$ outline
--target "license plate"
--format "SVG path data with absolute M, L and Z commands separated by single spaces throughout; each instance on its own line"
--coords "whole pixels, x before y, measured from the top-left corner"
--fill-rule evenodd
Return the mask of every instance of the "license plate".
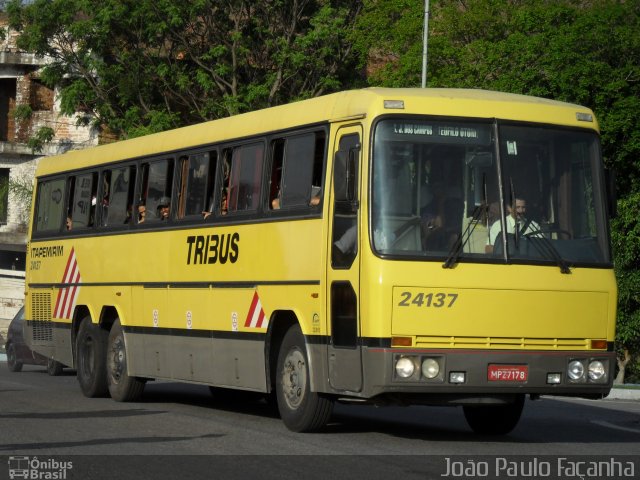
M 488 381 L 499 382 L 525 382 L 528 378 L 528 365 L 488 365 Z

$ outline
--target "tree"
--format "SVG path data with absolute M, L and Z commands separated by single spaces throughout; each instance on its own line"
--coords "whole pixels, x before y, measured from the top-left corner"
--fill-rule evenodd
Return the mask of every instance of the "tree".
M 617 347 L 619 372 L 616 382 L 623 383 L 627 367 L 634 358 L 639 358 L 640 348 L 640 220 L 639 216 L 640 192 L 635 192 L 627 197 L 620 200 L 618 207 L 618 217 L 613 221 L 612 241 L 616 254 L 616 268 L 619 292 L 617 328 Z
M 7 219 L 9 203 L 19 213 L 17 219 L 19 224 L 26 229 L 30 209 L 33 190 L 33 179 L 26 175 L 13 178 L 8 177 L 0 178 L 0 218 Z M 9 197 L 12 197 L 12 201 L 9 202 Z
M 640 152 L 640 119 L 636 114 L 640 103 L 640 3 L 611 0 L 494 0 L 483 2 L 471 2 L 460 0 L 431 0 L 428 85 L 437 87 L 483 88 L 546 97 L 587 105 L 595 110 L 601 123 L 604 152 L 608 165 L 623 168 L 626 176 L 619 179 L 619 191 L 623 196 L 640 189 L 640 165 L 635 160 Z M 361 55 L 371 67 L 370 84 L 396 87 L 419 86 L 421 73 L 423 0 L 367 0 L 357 25 L 359 40 L 356 45 Z
M 121 137 L 135 136 L 318 95 L 343 88 L 355 81 L 349 34 L 360 7 L 358 2 L 343 0 L 273 0 L 264 2 L 197 0 L 186 2 L 169 0 L 38 0 L 23 6 L 19 0 L 12 0 L 7 7 L 12 28 L 20 30 L 19 46 L 28 51 L 51 57 L 52 62 L 41 74 L 48 85 L 61 85 L 61 105 L 63 113 L 71 114 L 79 110 L 87 112 L 89 118 Z
M 481 1 L 450 0 L 431 0 L 428 86 L 480 88 L 540 96 L 586 105 L 594 110 L 600 122 L 603 153 L 607 165 L 622 173 L 617 178 L 620 217 L 612 223 L 612 235 L 619 292 L 617 344 L 621 359 L 640 355 L 640 280 L 638 276 L 640 245 L 638 212 L 640 200 L 640 98 L 640 3 L 614 0 L 494 0 Z M 371 84 L 396 87 L 419 86 L 421 73 L 423 0 L 366 0 L 356 27 L 358 41 L 356 46 L 364 64 L 368 65 Z

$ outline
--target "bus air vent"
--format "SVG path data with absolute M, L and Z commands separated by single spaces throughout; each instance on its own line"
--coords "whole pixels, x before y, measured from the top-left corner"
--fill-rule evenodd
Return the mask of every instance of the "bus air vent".
M 51 312 L 51 293 L 34 293 L 31 295 L 32 307 L 31 311 L 32 313 L 33 326 L 32 335 L 34 341 L 51 341 L 53 337 L 52 333 Z
M 415 348 L 438 348 L 497 349 L 565 350 L 585 350 L 590 348 L 590 343 L 588 339 L 574 338 L 537 338 L 515 337 L 484 337 L 440 336 L 420 336 L 416 338 Z
M 31 307 L 32 316 L 31 320 L 51 321 L 51 293 L 33 293 L 31 296 L 32 304 L 31 302 Z

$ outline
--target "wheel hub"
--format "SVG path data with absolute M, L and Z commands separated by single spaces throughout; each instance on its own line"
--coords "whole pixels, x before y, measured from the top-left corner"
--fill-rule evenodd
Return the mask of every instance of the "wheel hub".
M 112 349 L 110 357 L 109 368 L 112 377 L 114 381 L 118 382 L 121 378 L 126 364 L 126 360 L 123 342 L 118 338 L 113 342 Z
M 294 409 L 299 407 L 303 400 L 307 381 L 306 366 L 304 358 L 302 354 L 299 350 L 291 350 L 287 356 L 284 363 L 282 387 L 285 399 L 290 408 Z

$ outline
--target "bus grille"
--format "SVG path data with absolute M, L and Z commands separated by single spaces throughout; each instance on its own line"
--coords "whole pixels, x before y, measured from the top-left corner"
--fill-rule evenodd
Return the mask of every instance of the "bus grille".
M 52 325 L 50 321 L 32 321 L 33 329 L 33 341 L 51 341 L 53 338 L 52 329 Z
M 32 320 L 51 321 L 51 293 L 33 293 L 31 296 L 32 301 L 31 306 Z
M 590 340 L 581 338 L 536 338 L 484 337 L 439 336 L 420 336 L 416 338 L 416 347 L 423 348 L 484 349 L 504 349 L 559 350 L 589 350 Z
M 51 341 L 53 338 L 51 316 L 51 293 L 33 293 L 31 296 L 32 300 L 31 307 L 33 324 L 32 336 L 34 341 Z

